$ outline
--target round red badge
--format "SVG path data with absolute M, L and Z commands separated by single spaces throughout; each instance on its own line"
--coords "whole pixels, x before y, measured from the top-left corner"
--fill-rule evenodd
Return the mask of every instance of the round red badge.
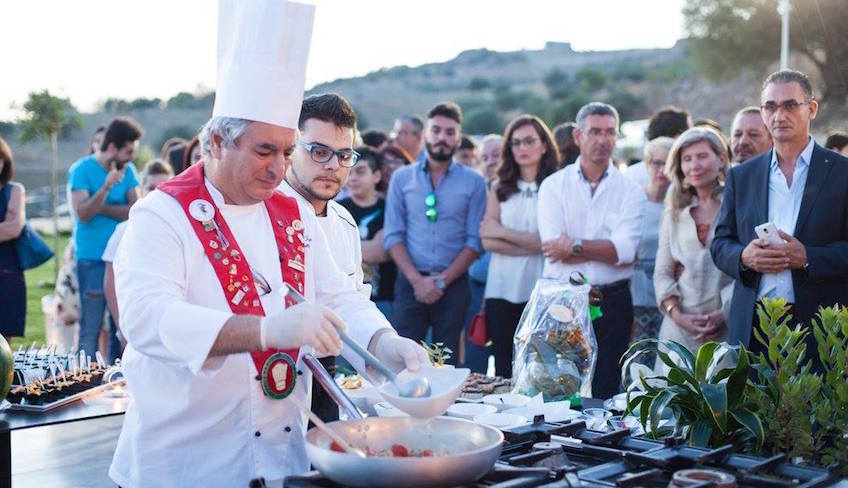
M 272 398 L 278 399 L 282 399 L 290 395 L 294 388 L 296 380 L 296 368 L 295 363 L 291 356 L 282 352 L 277 352 L 269 357 L 264 363 L 262 373 L 262 386 L 266 395 Z

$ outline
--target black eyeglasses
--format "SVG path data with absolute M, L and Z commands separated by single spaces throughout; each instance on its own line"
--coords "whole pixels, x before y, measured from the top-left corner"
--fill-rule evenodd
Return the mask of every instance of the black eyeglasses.
M 778 109 L 782 109 L 788 113 L 794 113 L 803 105 L 807 105 L 811 103 L 806 101 L 804 102 L 799 102 L 793 99 L 792 100 L 788 100 L 781 103 L 767 102 L 759 107 L 768 114 L 774 114 Z
M 534 146 L 540 139 L 536 137 L 527 137 L 523 139 L 512 139 L 510 142 L 510 146 L 516 148 L 521 146 L 522 144 L 528 147 Z
M 298 141 L 298 144 L 308 150 L 313 161 L 320 164 L 328 163 L 335 155 L 340 166 L 348 168 L 355 166 L 362 155 L 353 150 L 345 150 L 337 151 L 322 144 Z
M 435 192 L 430 192 L 425 198 L 425 204 L 427 207 L 425 214 L 429 221 L 433 222 L 437 221 L 436 196 Z

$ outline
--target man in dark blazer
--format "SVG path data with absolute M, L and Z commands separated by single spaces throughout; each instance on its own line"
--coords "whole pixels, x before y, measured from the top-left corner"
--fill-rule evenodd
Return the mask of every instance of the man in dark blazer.
M 741 343 L 756 351 L 762 350 L 752 334 L 756 303 L 763 297 L 783 297 L 791 304 L 794 321 L 807 325 L 821 306 L 848 305 L 848 158 L 819 146 L 809 135 L 810 121 L 815 118 L 818 109 L 809 80 L 802 72 L 784 69 L 769 76 L 763 85 L 761 114 L 774 142 L 774 148 L 728 171 L 723 201 L 711 247 L 711 253 L 716 266 L 736 280 L 730 309 L 728 343 Z M 775 223 L 784 243 L 772 244 L 758 238 L 753 228 L 767 222 Z M 821 369 L 811 330 L 807 340 L 807 354 L 816 369 Z

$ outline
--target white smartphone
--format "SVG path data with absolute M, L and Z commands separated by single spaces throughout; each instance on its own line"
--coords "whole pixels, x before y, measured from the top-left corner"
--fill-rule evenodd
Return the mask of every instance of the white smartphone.
M 784 242 L 780 237 L 777 228 L 775 224 L 771 222 L 767 222 L 762 224 L 755 227 L 755 232 L 759 238 L 767 241 L 772 244 L 783 244 Z

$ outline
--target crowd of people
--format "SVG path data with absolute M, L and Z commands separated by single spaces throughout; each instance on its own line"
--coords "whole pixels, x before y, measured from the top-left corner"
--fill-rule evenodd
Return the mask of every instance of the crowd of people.
M 763 85 L 761 105 L 740 108 L 727 136 L 708 118 L 693 124 L 690 112 L 669 105 L 650 116 L 641 162 L 619 161 L 614 157 L 621 122 L 615 107 L 595 101 L 580 108 L 573 121 L 550 129 L 541 118 L 527 113 L 511 120 L 503 134 L 471 135 L 463 133 L 462 108 L 451 102 L 438 103 L 424 117 L 400 115 L 388 133 L 372 129 L 358 133 L 353 108 L 335 93 L 304 99 L 298 145 L 280 190 L 313 207 L 339 269 L 352 277 L 403 337 L 442 345 L 454 353 L 448 361 L 485 373 L 492 355 L 495 375 L 512 375 L 513 335 L 536 282 L 541 277 L 566 279 L 577 270 L 603 295 L 602 316 L 593 322 L 600 352 L 593 383 L 594 395 L 607 398 L 621 389 L 619 359 L 630 343 L 646 338 L 673 339 L 694 350 L 709 340 L 740 342 L 756 348 L 750 332 L 758 300 L 779 295 L 792 303 L 795 319 L 808 320 L 819 306 L 845 302 L 848 216 L 842 182 L 848 151 L 848 132 L 833 131 L 822 148 L 810 136 L 810 124 L 818 109 L 809 80 L 801 72 L 786 70 L 771 75 Z M 203 133 L 189 140 L 170 139 L 140 173 L 132 162 L 145 130 L 129 117 L 119 117 L 93 133 L 90 153 L 72 164 L 67 175 L 74 227 L 57 281 L 55 329 L 76 331 L 53 336 L 67 349 L 99 350 L 112 361 L 120 356 L 126 341 L 120 330 L 113 263 L 131 207 L 160 184 L 204 160 Z M 6 313 L 2 331 L 5 337 L 24 335 L 25 284 L 12 247 L 26 220 L 24 187 L 12 181 L 14 165 L 10 147 L 0 138 L 0 304 Z M 483 346 L 471 342 L 466 335 L 475 314 L 484 314 L 490 341 Z M 768 221 L 777 225 L 782 241 L 767 243 L 753 228 Z M 654 368 L 655 358 L 646 356 L 641 361 Z

